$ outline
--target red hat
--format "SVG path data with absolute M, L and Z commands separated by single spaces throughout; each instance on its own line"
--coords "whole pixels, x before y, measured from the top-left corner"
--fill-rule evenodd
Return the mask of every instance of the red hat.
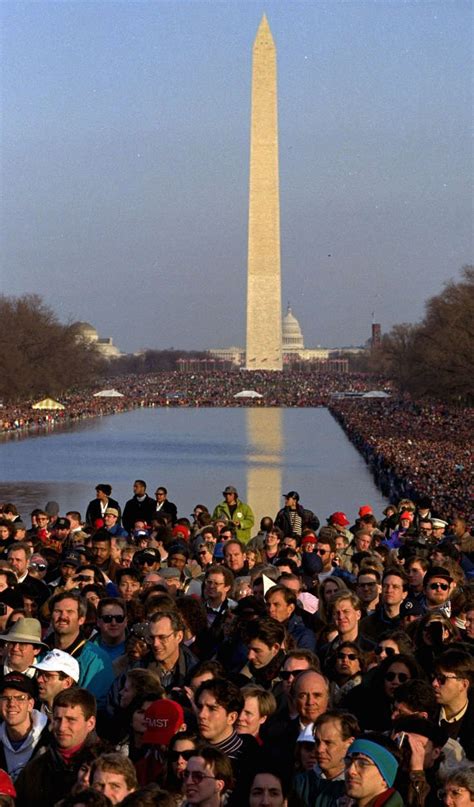
M 303 546 L 307 544 L 312 544 L 316 545 L 317 544 L 317 540 L 316 536 L 312 533 L 309 533 L 303 537 L 301 543 L 302 547 Z
M 190 529 L 185 525 L 176 525 L 172 531 L 172 536 L 176 538 L 179 537 L 183 538 L 186 541 L 188 541 L 190 536 Z
M 0 795 L 7 795 L 16 798 L 17 794 L 12 780 L 8 774 L 2 769 L 0 769 Z
M 329 523 L 337 525 L 343 527 L 349 526 L 350 523 L 346 516 L 343 512 L 335 511 L 328 519 Z
M 358 513 L 360 518 L 361 517 L 373 514 L 373 510 L 371 506 L 369 505 L 362 505 L 359 509 Z
M 147 709 L 144 716 L 144 722 L 147 727 L 142 739 L 145 744 L 162 745 L 167 745 L 171 739 L 177 732 L 184 722 L 184 714 L 183 709 L 180 704 L 171 700 L 164 699 L 153 702 Z
M 412 512 L 408 511 L 405 511 L 401 513 L 399 517 L 400 520 L 405 519 L 409 519 L 407 520 L 413 521 L 414 516 Z

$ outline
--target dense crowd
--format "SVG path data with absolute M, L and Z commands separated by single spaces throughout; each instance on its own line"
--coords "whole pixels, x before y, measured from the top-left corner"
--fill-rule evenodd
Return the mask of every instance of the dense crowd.
M 367 391 L 379 380 L 357 374 L 306 373 L 302 371 L 289 370 L 281 374 L 246 371 L 198 373 L 165 372 L 157 374 L 123 376 L 104 380 L 104 389 L 115 389 L 124 397 L 100 398 L 93 397 L 98 389 L 76 391 L 60 396 L 60 401 L 66 408 L 62 410 L 32 410 L 33 401 L 27 401 L 20 405 L 4 406 L 0 411 L 0 429 L 5 433 L 14 433 L 23 430 L 45 428 L 71 423 L 86 418 L 118 413 L 137 407 L 171 406 L 212 407 L 272 406 L 291 407 L 314 407 L 326 405 L 333 393 L 342 390 Z M 257 391 L 262 398 L 235 398 L 237 394 L 245 390 Z
M 345 430 L 349 438 L 363 454 L 383 492 L 391 499 L 405 497 L 416 498 L 424 494 L 431 496 L 435 508 L 449 516 L 461 515 L 471 520 L 474 515 L 474 442 L 474 410 L 470 408 L 452 408 L 438 404 L 419 404 L 406 400 L 386 399 L 380 400 L 337 401 L 330 404 L 330 410 Z
M 284 497 L 283 508 L 255 523 L 252 508 L 231 484 L 212 503 L 195 505 L 191 518 L 181 516 L 164 486 L 149 495 L 144 480 L 135 480 L 129 501 L 118 503 L 109 484 L 99 482 L 85 514 L 72 510 L 63 514 L 56 501 L 21 515 L 13 501 L 0 506 L 0 807 L 150 806 L 185 807 L 383 807 L 464 807 L 474 801 L 474 659 L 474 539 L 469 522 L 423 495 L 401 498 L 378 514 L 366 503 L 349 519 L 345 513 L 318 514 L 291 489 Z M 363 424 L 344 403 L 337 412 L 362 441 Z M 392 406 L 393 429 L 402 429 L 403 411 Z M 375 421 L 373 438 L 383 429 L 383 410 Z

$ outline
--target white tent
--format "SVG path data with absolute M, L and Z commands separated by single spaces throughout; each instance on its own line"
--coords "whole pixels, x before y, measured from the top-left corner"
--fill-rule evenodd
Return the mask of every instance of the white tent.
M 32 405 L 32 409 L 37 410 L 64 410 L 65 406 L 51 398 L 46 398 Z
M 253 390 L 242 390 L 242 391 L 238 393 L 233 396 L 235 398 L 263 398 L 263 395 L 262 395 L 257 392 Z
M 93 397 L 106 398 L 119 398 L 124 397 L 124 395 L 116 390 L 114 389 L 106 389 L 96 393 L 95 393 Z
M 386 391 L 378 390 L 373 390 L 368 392 L 367 392 L 362 395 L 363 398 L 389 398 L 391 394 L 384 392 Z

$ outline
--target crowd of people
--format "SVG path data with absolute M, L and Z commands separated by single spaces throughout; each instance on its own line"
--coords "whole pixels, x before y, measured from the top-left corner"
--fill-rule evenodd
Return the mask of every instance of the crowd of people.
M 439 807 L 474 803 L 474 656 L 474 538 L 469 521 L 423 496 L 397 499 L 381 513 L 362 503 L 357 513 L 316 514 L 294 489 L 286 492 L 281 509 L 256 523 L 250 502 L 242 501 L 234 485 L 225 486 L 218 501 L 195 505 L 191 518 L 179 513 L 166 488 L 159 485 L 151 497 L 144 480 L 136 479 L 128 502 L 118 502 L 109 483 L 99 483 L 84 515 L 74 509 L 63 514 L 56 501 L 22 515 L 12 501 L 0 506 L 0 806 L 122 807 L 240 807 Z
M 243 371 L 198 373 L 164 372 L 156 374 L 122 376 L 104 380 L 104 387 L 118 391 L 123 397 L 93 397 L 101 388 L 76 391 L 60 396 L 60 402 L 66 407 L 61 410 L 32 410 L 33 400 L 16 405 L 5 405 L 0 411 L 0 431 L 7 434 L 42 428 L 52 428 L 64 424 L 70 424 L 85 418 L 118 413 L 139 407 L 171 406 L 210 407 L 274 406 L 289 407 L 314 407 L 327 405 L 332 394 L 341 390 L 368 391 L 376 380 L 359 374 L 310 373 L 294 370 L 288 370 L 281 374 Z M 237 394 L 246 389 L 258 391 L 262 398 L 234 398 Z
M 404 497 L 415 498 L 425 493 L 432 498 L 436 509 L 452 518 L 457 514 L 472 520 L 474 513 L 474 446 L 472 438 L 474 431 L 474 409 L 465 407 L 455 408 L 433 403 L 423 404 L 393 398 L 381 400 L 332 401 L 329 408 L 348 436 L 365 458 L 383 492 L 391 499 Z

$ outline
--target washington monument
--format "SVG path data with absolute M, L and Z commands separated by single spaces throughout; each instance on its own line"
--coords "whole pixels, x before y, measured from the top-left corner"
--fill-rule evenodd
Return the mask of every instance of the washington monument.
M 246 368 L 250 370 L 282 370 L 282 340 L 280 250 L 277 91 L 276 49 L 265 14 L 259 26 L 253 47 L 251 122 L 248 257 Z

